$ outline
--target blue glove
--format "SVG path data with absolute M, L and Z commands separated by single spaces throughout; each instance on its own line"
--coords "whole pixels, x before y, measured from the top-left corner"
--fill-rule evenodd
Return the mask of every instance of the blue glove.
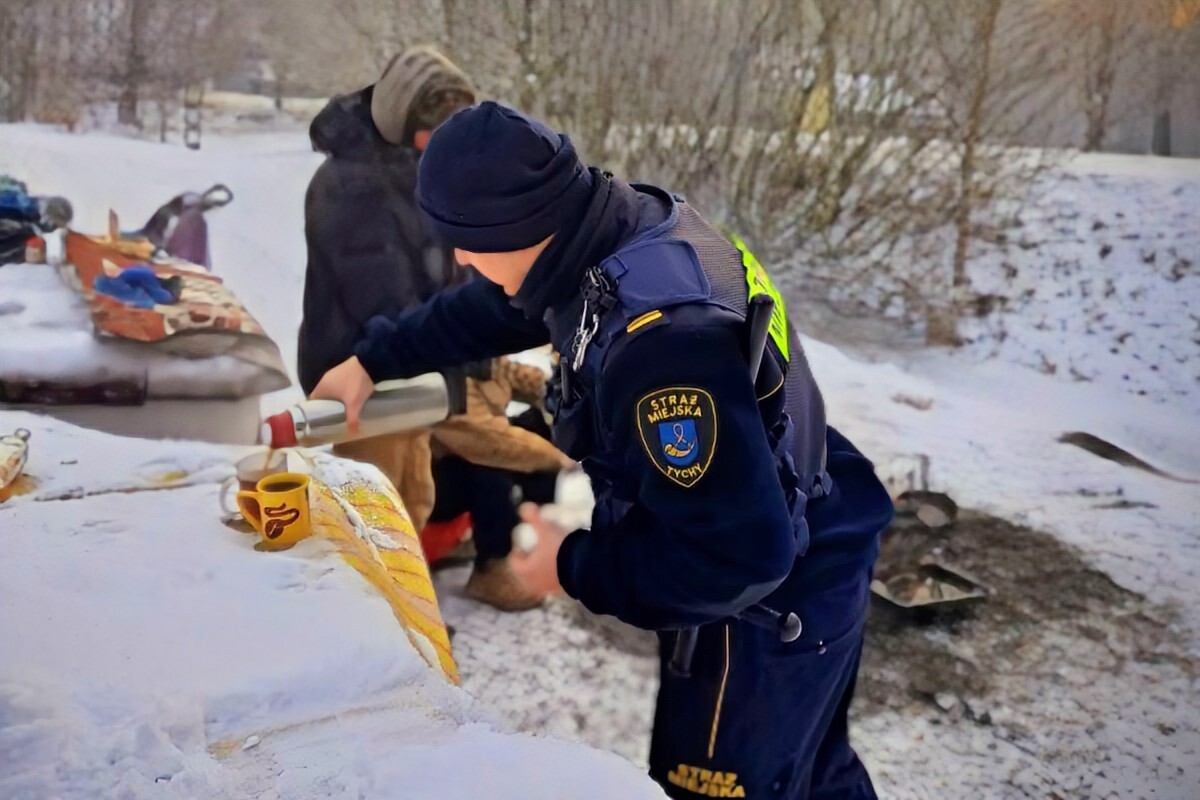
M 138 265 L 123 270 L 120 276 L 121 280 L 131 287 L 142 290 L 157 304 L 172 304 L 175 300 L 171 293 L 164 287 L 161 280 L 148 266 Z
M 142 289 L 132 286 L 121 277 L 111 277 L 107 275 L 100 275 L 94 281 L 93 290 L 114 298 L 127 305 L 137 308 L 152 308 L 156 302 Z

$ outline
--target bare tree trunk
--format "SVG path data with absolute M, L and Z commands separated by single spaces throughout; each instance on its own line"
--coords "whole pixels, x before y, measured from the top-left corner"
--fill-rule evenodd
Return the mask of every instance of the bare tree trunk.
M 455 37 L 454 38 L 456 15 L 455 0 L 441 0 L 440 4 L 442 15 L 441 21 L 442 25 L 444 40 L 449 51 L 453 54 Z
M 1153 155 L 1164 157 L 1170 157 L 1172 153 L 1171 130 L 1171 115 L 1167 109 L 1155 115 L 1153 125 L 1151 151 Z
M 148 6 L 146 0 L 128 0 L 129 28 L 129 46 L 122 88 L 118 102 L 118 123 L 126 125 L 139 125 L 138 106 L 141 86 L 146 77 L 145 70 L 144 36 Z
M 737 137 L 753 135 L 751 128 L 744 122 L 746 85 L 750 78 L 750 64 L 760 45 L 764 26 L 773 13 L 775 4 L 767 4 L 757 21 L 746 14 L 741 25 L 750 26 L 749 30 L 741 33 L 741 44 L 735 53 L 736 64 L 731 66 L 734 77 L 731 88 L 730 135 L 726 151 L 736 146 Z M 754 195 L 760 187 L 759 170 L 763 163 L 764 147 L 758 146 L 753 148 L 736 181 L 731 197 L 731 220 L 741 230 L 746 231 L 751 223 Z
M 517 25 L 513 26 L 516 30 L 518 39 L 516 49 L 520 62 L 521 73 L 518 77 L 518 101 L 522 109 L 533 112 L 536 108 L 536 100 L 541 93 L 538 54 L 536 50 L 534 14 L 535 0 L 519 0 Z
M 925 338 L 928 345 L 956 346 L 961 343 L 957 333 L 957 319 L 969 283 L 966 270 L 973 234 L 973 219 L 979 197 L 978 175 L 980 148 L 984 140 L 987 104 L 992 88 L 993 51 L 998 20 L 1004 0 L 981 0 L 973 5 L 974 13 L 969 34 L 969 47 L 978 49 L 966 51 L 964 63 L 955 65 L 952 69 L 970 68 L 969 91 L 965 117 L 956 138 L 961 149 L 957 170 L 957 197 L 953 210 L 952 221 L 955 239 L 949 288 L 940 281 L 927 302 L 925 313 Z
M 824 101 L 828 107 L 826 125 L 833 125 L 837 122 L 836 118 L 838 106 L 837 87 L 837 76 L 839 60 L 838 46 L 842 38 L 840 27 L 842 10 L 841 0 L 823 0 L 818 6 L 823 23 L 817 44 L 820 55 L 820 65 L 817 84 L 818 90 L 826 94 Z
M 28 36 L 23 45 L 18 45 L 17 51 L 23 55 L 22 61 L 20 83 L 20 90 L 16 97 L 17 119 L 23 120 L 28 118 L 32 110 L 36 98 L 39 75 L 37 56 L 39 33 L 35 24 L 32 31 L 24 31 L 18 30 L 18 36 Z M 32 15 L 36 9 L 26 7 L 27 17 Z
M 28 118 L 33 110 L 39 76 L 37 53 L 39 42 L 43 35 L 36 18 L 37 10 L 29 0 L 10 0 L 0 6 L 0 76 L 8 92 L 1 98 L 3 106 L 0 110 L 0 119 L 7 121 L 20 121 Z
M 1173 13 L 1168 16 L 1167 30 L 1156 46 L 1152 55 L 1151 70 L 1153 78 L 1153 123 L 1151 143 L 1151 151 L 1154 155 L 1168 157 L 1173 153 L 1171 137 L 1172 132 L 1171 109 L 1175 96 L 1185 74 L 1194 80 L 1194 59 L 1178 59 L 1183 53 L 1178 50 L 1181 33 L 1195 22 L 1184 20 L 1183 4 L 1177 2 Z M 1189 60 L 1188 68 L 1182 67 Z
M 975 41 L 979 43 L 981 48 L 965 132 L 962 139 L 963 151 L 959 171 L 959 201 L 954 220 L 956 239 L 953 266 L 952 286 L 956 293 L 967 285 L 966 266 L 972 232 L 971 222 L 976 200 L 976 170 L 977 152 L 981 143 L 984 120 L 985 104 L 989 95 L 992 65 L 992 50 L 1002 0 L 987 0 L 976 23 Z
M 166 143 L 168 131 L 168 101 L 164 98 L 160 97 L 156 103 L 159 116 L 159 139 L 160 143 Z
M 1084 151 L 1093 152 L 1101 150 L 1107 136 L 1113 87 L 1115 80 L 1117 56 L 1116 52 L 1117 38 L 1117 12 L 1116 3 L 1124 0 L 1100 0 L 1103 4 L 1097 26 L 1098 43 L 1092 61 L 1088 66 L 1086 103 L 1087 129 L 1083 146 Z

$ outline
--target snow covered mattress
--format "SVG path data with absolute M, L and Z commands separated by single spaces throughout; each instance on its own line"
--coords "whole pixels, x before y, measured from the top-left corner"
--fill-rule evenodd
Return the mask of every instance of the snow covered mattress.
M 394 607 L 337 553 L 337 543 L 316 536 L 283 553 L 255 552 L 252 538 L 218 522 L 217 489 L 239 451 L 195 443 L 122 440 L 30 414 L 0 411 L 0 428 L 27 427 L 32 431 L 28 472 L 37 485 L 0 508 L 0 798 L 182 797 L 555 798 L 662 797 L 661 791 L 628 763 L 577 744 L 511 734 L 429 664 L 398 627 Z
M 133 404 L 149 399 L 237 399 L 268 393 L 290 384 L 276 346 L 266 337 L 227 333 L 190 335 L 183 340 L 206 336 L 236 337 L 219 355 L 193 358 L 158 344 L 95 335 L 86 299 L 62 280 L 54 267 L 45 264 L 19 264 L 0 267 L 0 402 L 105 402 L 106 396 Z

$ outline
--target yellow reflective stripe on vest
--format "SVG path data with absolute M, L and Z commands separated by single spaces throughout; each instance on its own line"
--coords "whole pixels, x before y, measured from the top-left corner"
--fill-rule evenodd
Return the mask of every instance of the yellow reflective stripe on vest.
M 763 293 L 774 301 L 774 308 L 769 325 L 769 334 L 786 362 L 790 362 L 789 342 L 786 306 L 780 293 L 774 286 L 764 267 L 750 251 L 741 238 L 735 235 L 730 235 L 731 241 L 741 254 L 743 265 L 746 271 L 746 278 L 748 289 L 748 300 Z

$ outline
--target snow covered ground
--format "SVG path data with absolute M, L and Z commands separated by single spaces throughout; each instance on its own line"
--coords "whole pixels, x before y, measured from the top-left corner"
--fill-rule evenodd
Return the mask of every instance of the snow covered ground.
M 1057 440 L 1063 433 L 1083 432 L 1113 443 L 1173 477 L 1200 479 L 1200 427 L 1197 350 L 1200 170 L 1195 163 L 1123 158 L 1085 158 L 1034 217 L 1006 252 L 1017 274 L 996 287 L 1023 301 L 968 328 L 973 342 L 960 352 L 897 352 L 874 364 L 812 339 L 805 344 L 826 396 L 830 419 L 866 450 L 892 485 L 947 491 L 961 505 L 1041 530 L 1074 547 L 1073 557 L 1149 603 L 1144 616 L 1114 612 L 1096 642 L 1071 636 L 1056 622 L 1030 634 L 1029 645 L 1052 661 L 1043 673 L 998 675 L 991 693 L 993 728 L 918 706 L 877 711 L 856 720 L 855 739 L 886 797 L 981 796 L 1194 798 L 1200 766 L 1200 552 L 1200 486 L 1116 463 Z M 101 230 L 108 205 L 137 222 L 177 191 L 225 181 L 238 199 L 210 217 L 214 266 L 278 342 L 289 366 L 293 363 L 304 266 L 302 207 L 304 187 L 317 162 L 302 132 L 207 137 L 200 153 L 95 134 L 74 137 L 25 126 L 0 127 L 0 169 L 16 171 L 38 192 L 66 194 L 75 204 L 78 227 Z M 656 668 L 646 636 L 588 616 L 567 600 L 524 615 L 498 615 L 461 597 L 464 569 L 440 576 L 445 616 L 459 631 L 454 644 L 467 689 L 489 713 L 522 730 L 579 738 L 644 765 Z M 291 731 L 272 762 L 328 776 L 320 745 L 348 722 Z M 378 725 L 384 744 L 399 739 L 404 717 L 389 713 L 356 716 L 350 738 L 361 746 L 363 763 L 389 746 L 364 743 Z M 47 533 L 29 533 L 56 504 L 28 503 L 17 509 L 24 524 L 10 527 L 13 510 L 0 511 L 0 539 L 15 536 L 34 554 Z M 1172 643 L 1169 652 L 1123 651 L 1120 627 L 1153 617 Z M 103 471 L 106 485 L 125 485 L 157 457 L 150 444 L 135 460 Z M 120 520 L 139 492 L 66 502 L 99 504 L 96 517 Z M 221 450 L 188 447 L 188 474 L 221 469 Z M 36 697 L 70 719 L 89 719 L 81 700 L 44 693 Z M 148 495 L 208 503 L 212 485 L 197 477 L 198 485 Z M 478 743 L 474 728 L 446 726 L 441 734 L 467 749 Z M 321 685 L 290 698 L 313 714 L 327 698 Z M 372 691 L 401 703 L 398 684 L 376 674 Z M 225 780 L 262 780 L 259 762 L 241 771 L 218 770 Z M 954 632 L 930 630 L 929 647 L 958 648 Z M 65 471 L 52 482 L 61 491 L 88 484 Z M 139 699 L 109 707 L 114 716 L 136 717 Z M 39 719 L 33 712 L 0 712 L 0 738 L 8 719 Z M 367 794 L 382 770 L 354 777 Z M 84 558 L 64 544 L 50 562 Z M 184 714 L 182 742 L 201 741 Z M 268 398 L 272 410 L 295 396 L 295 389 Z M 1087 662 L 1105 665 L 1120 651 L 1120 666 L 1089 671 Z M 231 735 L 250 735 L 254 726 L 229 725 Z M 200 583 L 189 566 L 179 581 Z M 22 710 L 34 700 L 6 703 Z
M 1094 385 L 1064 383 L 996 361 L 965 367 L 959 360 L 932 353 L 912 359 L 911 373 L 894 366 L 857 362 L 827 345 L 809 341 L 808 350 L 835 423 L 872 455 L 883 474 L 904 482 L 914 453 L 928 457 L 928 488 L 949 493 L 961 505 L 1051 532 L 1084 549 L 1091 560 L 1119 583 L 1156 600 L 1200 608 L 1200 487 L 1120 465 L 1056 440 L 1064 433 L 1082 430 L 1119 445 L 1168 472 L 1200 480 L 1200 418 L 1180 407 L 1166 412 L 1144 398 L 1099 391 Z M 1116 500 L 1126 500 L 1128 507 L 1111 507 Z M 1200 633 L 1200 617 L 1192 617 Z

